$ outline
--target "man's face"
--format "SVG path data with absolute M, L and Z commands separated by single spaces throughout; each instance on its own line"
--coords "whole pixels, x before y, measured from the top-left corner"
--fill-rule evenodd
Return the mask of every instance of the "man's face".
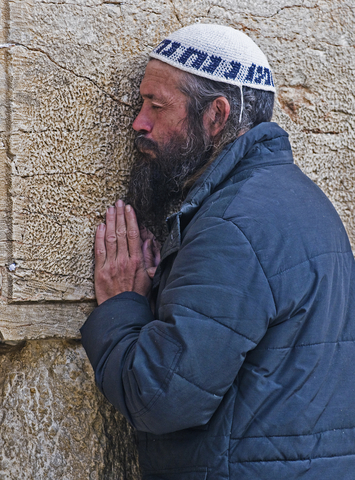
M 133 127 L 137 134 L 135 142 L 138 152 L 138 156 L 132 167 L 126 200 L 134 207 L 140 224 L 144 225 L 154 231 L 162 240 L 166 216 L 179 207 L 184 195 L 184 188 L 187 180 L 191 178 L 207 161 L 211 153 L 211 139 L 203 124 L 203 117 L 191 119 L 188 114 L 189 103 L 188 97 L 179 90 L 181 83 L 186 80 L 182 71 L 156 60 L 151 60 L 148 64 L 140 89 L 143 100 L 143 105 L 140 112 L 134 122 Z
M 133 124 L 133 128 L 138 134 L 137 146 L 139 151 L 149 154 L 152 158 L 156 157 L 156 151 L 149 146 L 150 141 L 155 143 L 156 147 L 162 148 L 170 142 L 172 138 L 184 138 L 186 134 L 187 98 L 179 89 L 182 75 L 181 71 L 169 65 L 157 60 L 151 60 L 148 64 L 140 88 L 140 92 L 143 99 L 143 105 Z M 140 142 L 139 138 L 143 138 L 147 140 Z

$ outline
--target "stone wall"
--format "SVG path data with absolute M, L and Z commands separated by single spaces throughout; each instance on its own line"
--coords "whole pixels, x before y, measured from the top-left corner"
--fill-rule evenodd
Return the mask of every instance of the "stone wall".
M 53 340 L 29 341 L 19 349 L 0 356 L 1 427 L 0 448 L 0 480 L 60 480 L 138 479 L 138 467 L 132 430 L 122 416 L 114 411 L 94 385 L 91 367 L 81 346 L 78 341 Z
M 240 29 L 254 39 L 267 55 L 275 76 L 278 99 L 274 118 L 289 132 L 297 164 L 329 195 L 343 220 L 355 247 L 354 199 L 355 195 L 354 142 L 355 120 L 354 74 L 355 70 L 355 0 L 239 0 L 0 0 L 0 271 L 1 285 L 0 308 L 0 364 L 0 400 L 2 404 L 0 444 L 0 479 L 110 479 L 134 480 L 139 478 L 133 436 L 126 422 L 108 406 L 94 385 L 92 371 L 78 341 L 78 329 L 94 305 L 93 282 L 93 238 L 95 226 L 102 220 L 106 207 L 122 194 L 133 153 L 131 123 L 139 106 L 138 87 L 149 52 L 167 33 L 195 22 L 216 22 Z

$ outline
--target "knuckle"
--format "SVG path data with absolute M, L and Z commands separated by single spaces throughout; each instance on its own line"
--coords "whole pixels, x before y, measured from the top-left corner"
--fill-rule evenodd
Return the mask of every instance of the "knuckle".
M 104 272 L 96 272 L 95 277 L 95 283 L 97 284 L 104 285 L 108 283 L 108 280 L 107 275 L 104 274 Z
M 139 231 L 136 229 L 129 229 L 127 233 L 128 238 L 133 240 L 139 238 L 140 238 Z
M 112 234 L 110 234 L 106 236 L 106 242 L 111 243 L 115 243 L 116 241 L 116 236 Z
M 117 229 L 116 232 L 116 237 L 121 238 L 126 237 L 127 234 L 126 229 L 122 228 L 121 229 Z

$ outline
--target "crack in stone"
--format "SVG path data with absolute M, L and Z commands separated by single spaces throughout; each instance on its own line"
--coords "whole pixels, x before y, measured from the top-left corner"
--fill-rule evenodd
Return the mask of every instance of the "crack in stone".
M 58 5 L 62 6 L 62 5 L 66 6 L 68 5 L 76 7 L 90 8 L 94 8 L 102 6 L 102 3 L 95 5 L 79 5 L 75 3 L 63 2 L 40 2 L 41 5 Z M 112 2 L 108 2 L 106 3 L 111 3 Z M 107 2 L 103 2 L 105 3 Z
M 67 6 L 67 5 L 81 8 L 90 8 L 94 9 L 95 8 L 99 8 L 104 5 L 111 5 L 118 6 L 127 5 L 127 2 L 123 0 L 113 1 L 115 0 L 109 0 L 93 5 L 79 5 L 75 3 L 62 1 L 63 2 L 49 2 L 43 1 L 45 2 L 40 2 L 41 5 L 50 5 L 63 6 Z
M 302 129 L 302 132 L 308 134 L 317 134 L 334 135 L 338 135 L 342 132 L 332 131 L 324 131 L 318 128 L 312 128 L 314 129 L 309 128 L 306 128 Z
M 341 109 L 331 109 L 330 112 L 339 113 L 347 116 L 351 116 L 351 117 L 355 115 L 355 114 L 354 110 L 353 112 L 349 111 L 351 112 Z
M 57 176 L 67 176 L 79 174 L 89 176 L 96 176 L 99 171 L 104 170 L 104 167 L 99 167 L 94 173 L 86 172 L 78 170 L 71 172 L 56 172 L 36 173 L 24 175 L 19 175 L 21 179 L 24 179 L 43 176 L 43 177 L 59 175 Z
M 12 127 L 12 109 L 11 109 L 13 97 L 13 79 L 10 73 L 10 57 L 8 48 L 11 48 L 11 42 L 9 42 L 10 24 L 10 9 L 9 0 L 2 3 L 1 20 L 1 26 L 3 30 L 3 37 L 6 42 L 0 46 L 5 49 L 4 54 L 4 77 L 5 94 L 4 98 L 5 102 L 5 127 L 6 131 L 4 136 L 5 160 L 3 167 L 3 171 L 5 178 L 6 191 L 4 200 L 6 213 L 4 221 L 6 242 L 3 253 L 5 254 L 7 262 L 9 264 L 13 256 L 13 224 L 12 220 L 13 214 L 13 206 L 10 193 L 12 188 L 11 164 L 16 157 L 11 150 L 11 142 L 10 142 Z M 1 286 L 1 296 L 5 295 L 7 300 L 12 298 L 12 280 L 11 276 L 6 275 Z
M 56 62 L 48 53 L 41 49 L 37 47 L 36 48 L 32 48 L 20 43 L 16 43 L 11 46 L 20 46 L 30 51 L 37 52 L 41 53 L 46 56 L 49 60 L 51 62 L 58 67 L 72 74 L 78 78 L 81 78 L 86 80 L 93 84 L 94 86 L 108 96 L 114 101 L 125 106 L 132 107 L 129 103 L 123 101 L 115 96 L 116 95 L 111 94 L 105 90 L 95 81 L 89 77 L 82 75 L 78 74 L 72 70 Z
M 299 5 L 293 5 L 285 6 L 276 11 L 274 14 L 268 15 L 262 15 L 252 14 L 252 17 L 263 18 L 272 18 L 278 15 L 283 11 L 287 9 L 291 9 L 302 8 L 310 10 L 319 8 L 319 5 L 317 4 L 313 6 Z
M 346 46 L 339 44 L 331 43 L 324 40 L 319 40 L 318 45 L 323 45 L 323 44 L 330 47 L 341 48 L 355 48 L 355 45 L 346 45 Z M 272 39 L 282 40 L 282 41 L 295 43 L 295 38 L 288 38 L 280 36 L 274 35 L 273 36 L 269 35 L 264 35 L 263 38 Z M 313 48 L 309 45 L 304 46 L 306 49 L 314 51 L 314 52 L 327 53 L 326 49 L 322 50 L 319 48 Z M 259 32 L 259 30 L 249 29 L 251 28 L 246 27 L 247 30 Z
M 74 278 L 79 279 L 83 281 L 88 280 L 86 281 L 90 281 L 93 279 L 90 277 L 80 276 L 80 275 L 72 273 L 66 273 L 68 274 L 63 273 L 53 272 L 46 270 L 42 268 L 40 269 L 32 268 L 24 266 L 21 265 L 21 270 L 23 273 L 28 272 L 33 272 L 46 274 L 50 276 L 60 277 L 66 279 L 70 279 Z M 17 274 L 13 274 L 16 278 L 27 282 L 32 280 Z M 56 291 L 63 292 L 63 290 L 58 290 L 53 287 L 49 287 Z M 68 287 L 64 291 L 64 293 L 68 291 Z M 39 260 L 37 260 L 32 260 L 32 262 L 35 262 Z M 80 287 L 83 284 L 79 284 Z
M 25 214 L 30 215 L 35 215 L 42 216 L 51 220 L 61 228 L 61 235 L 60 240 L 61 240 L 63 233 L 63 227 L 67 226 L 66 225 L 65 223 L 61 223 L 54 217 L 58 216 L 52 213 L 36 212 L 31 212 L 29 209 L 25 208 L 21 211 Z
M 184 26 L 178 15 L 177 11 L 176 10 L 175 4 L 174 4 L 173 0 L 170 0 L 170 2 L 172 6 L 174 15 L 178 22 L 181 26 L 181 27 L 185 27 Z

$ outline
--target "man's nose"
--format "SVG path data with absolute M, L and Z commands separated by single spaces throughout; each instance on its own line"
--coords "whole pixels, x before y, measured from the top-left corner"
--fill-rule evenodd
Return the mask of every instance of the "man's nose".
M 135 119 L 132 125 L 132 128 L 136 131 L 143 131 L 149 133 L 151 132 L 153 127 L 152 122 L 147 114 L 146 109 L 145 110 L 143 106 Z

